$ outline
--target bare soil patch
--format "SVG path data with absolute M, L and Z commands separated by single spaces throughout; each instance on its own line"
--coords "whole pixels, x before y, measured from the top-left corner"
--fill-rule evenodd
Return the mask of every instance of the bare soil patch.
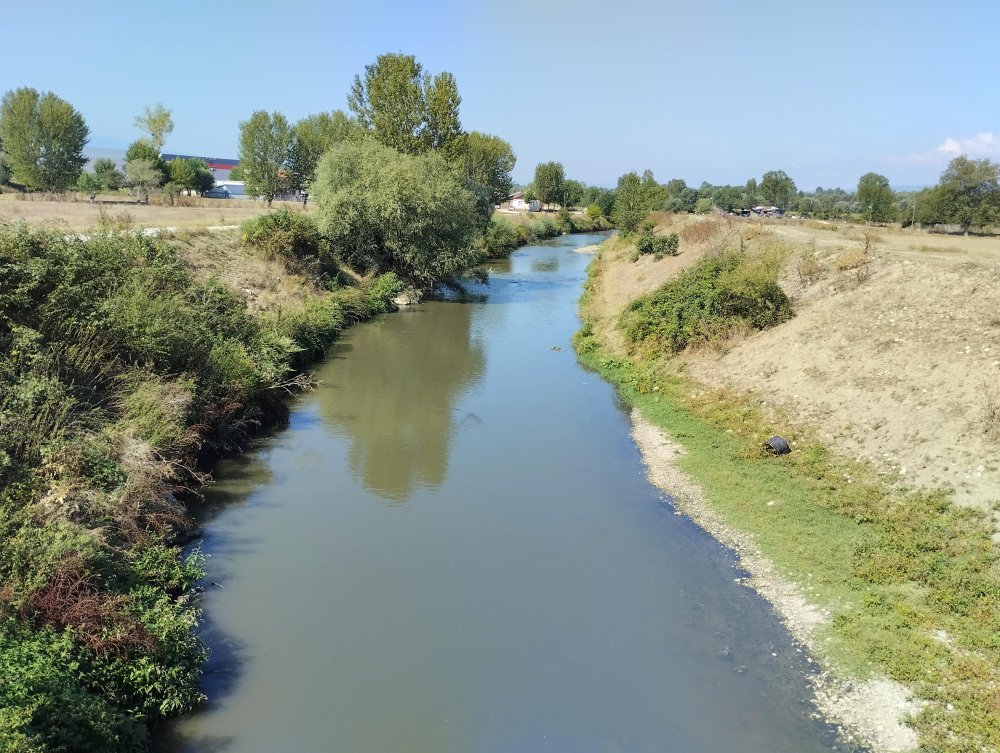
M 729 344 L 723 352 L 705 351 L 684 354 L 684 363 L 690 374 L 707 385 L 737 387 L 779 416 L 809 427 L 843 455 L 869 462 L 882 475 L 898 485 L 922 488 L 952 487 L 957 502 L 990 511 L 1000 500 L 1000 237 L 949 236 L 887 228 L 685 218 L 665 221 L 681 226 L 695 222 L 715 223 L 717 235 L 699 244 L 681 244 L 681 256 L 627 263 L 627 245 L 620 239 L 605 246 L 589 309 L 602 336 L 617 347 L 622 343 L 614 325 L 618 314 L 633 299 L 654 289 L 723 241 L 742 242 L 749 248 L 784 243 L 791 251 L 783 286 L 792 300 L 796 315 L 790 322 Z

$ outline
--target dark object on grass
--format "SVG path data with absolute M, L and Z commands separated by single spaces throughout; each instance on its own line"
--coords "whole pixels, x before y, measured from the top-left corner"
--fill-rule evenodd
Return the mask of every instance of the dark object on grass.
M 786 440 L 777 436 L 773 436 L 762 445 L 764 450 L 774 455 L 782 455 L 790 453 L 790 448 Z

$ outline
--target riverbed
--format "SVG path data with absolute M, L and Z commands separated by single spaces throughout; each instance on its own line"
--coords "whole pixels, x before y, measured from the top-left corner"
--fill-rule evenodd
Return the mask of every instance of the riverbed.
M 574 250 L 599 242 L 601 235 L 575 235 L 515 252 L 510 260 L 493 264 L 489 281 L 449 300 L 429 301 L 349 330 L 316 371 L 322 386 L 294 402 L 288 426 L 242 456 L 219 464 L 202 516 L 207 564 L 203 634 L 213 652 L 205 675 L 206 706 L 173 726 L 160 748 L 173 753 L 300 753 L 604 753 L 608 751 L 700 753 L 811 753 L 842 746 L 813 710 L 807 678 L 813 667 L 763 600 L 737 581 L 741 575 L 735 556 L 689 521 L 649 481 L 633 439 L 629 415 L 609 385 L 577 364 L 571 345 L 578 299 L 590 257 Z

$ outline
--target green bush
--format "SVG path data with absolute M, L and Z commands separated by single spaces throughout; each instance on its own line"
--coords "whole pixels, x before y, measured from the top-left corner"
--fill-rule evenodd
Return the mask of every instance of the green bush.
M 778 267 L 769 256 L 753 259 L 737 252 L 720 252 L 706 257 L 657 290 L 632 302 L 620 317 L 619 326 L 633 346 L 646 349 L 678 352 L 691 345 L 710 340 L 716 333 L 738 326 L 763 329 L 786 320 L 792 316 L 790 302 L 777 282 Z
M 666 255 L 675 256 L 679 253 L 679 238 L 675 232 L 665 236 L 654 235 L 651 224 L 648 228 L 644 226 L 643 231 L 636 242 L 635 249 L 631 257 L 631 261 L 635 261 L 642 255 L 653 255 L 657 261 Z
M 489 257 L 496 258 L 504 258 L 510 255 L 520 244 L 521 238 L 517 230 L 507 219 L 493 217 L 484 234 L 484 248 Z
M 327 249 L 316 224 L 307 214 L 281 209 L 247 221 L 241 226 L 242 240 L 244 245 L 261 253 L 267 258 L 281 260 L 292 269 L 300 270 L 303 263 L 316 263 L 322 258 L 328 256 Z

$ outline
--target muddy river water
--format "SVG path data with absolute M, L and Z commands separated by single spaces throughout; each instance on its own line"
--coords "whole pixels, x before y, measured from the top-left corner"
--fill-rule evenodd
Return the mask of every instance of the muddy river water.
M 208 568 L 203 633 L 213 652 L 204 679 L 209 701 L 200 712 L 173 725 L 160 744 L 171 753 L 611 753 L 810 753 L 838 746 L 829 728 L 813 718 L 806 675 L 811 669 L 766 603 L 734 580 L 741 574 L 731 553 L 673 510 L 669 499 L 649 484 L 627 417 L 611 386 L 576 364 L 570 338 L 579 325 L 575 308 L 590 257 L 574 249 L 601 240 L 594 236 L 565 236 L 551 245 L 528 247 L 493 267 L 491 280 L 461 300 L 428 302 L 349 330 L 316 371 L 322 387 L 294 402 L 289 425 L 243 456 L 219 464 L 203 517 Z

